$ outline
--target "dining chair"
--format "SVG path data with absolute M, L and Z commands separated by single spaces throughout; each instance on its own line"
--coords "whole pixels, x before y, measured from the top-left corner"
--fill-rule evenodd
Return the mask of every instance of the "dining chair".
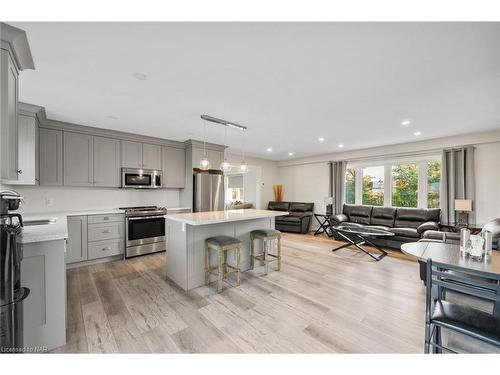
M 442 345 L 442 328 L 450 330 L 487 343 L 500 348 L 500 275 L 431 261 L 433 260 L 428 258 L 427 263 L 426 323 L 425 328 L 425 353 L 429 353 L 431 348 L 434 353 L 446 352 L 455 353 L 457 352 Z M 488 313 L 471 306 L 446 300 L 447 291 L 452 291 L 493 302 L 493 308 L 492 313 Z

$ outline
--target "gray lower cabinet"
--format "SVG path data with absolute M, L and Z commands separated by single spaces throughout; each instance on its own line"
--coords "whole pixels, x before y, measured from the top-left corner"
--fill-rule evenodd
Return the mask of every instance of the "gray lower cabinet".
M 39 165 L 40 185 L 49 186 L 59 186 L 63 185 L 63 132 L 59 130 L 40 128 L 39 133 Z
M 87 248 L 88 244 L 87 237 L 87 216 L 71 216 L 67 218 L 68 234 L 68 242 L 66 252 L 66 263 L 74 263 L 83 261 L 87 260 L 88 256 Z
M 93 260 L 101 258 L 124 254 L 125 240 L 125 218 L 123 214 L 111 214 L 105 215 L 71 216 L 67 218 L 68 228 L 68 247 L 66 255 L 66 263 L 69 264 Z
M 64 175 L 63 177 L 65 186 L 94 186 L 94 173 L 93 168 L 94 164 L 93 159 L 93 136 L 80 133 L 66 132 L 65 130 L 63 137 L 63 145 Z
M 23 303 L 23 330 L 24 346 L 30 348 L 39 348 L 39 350 L 51 350 L 65 344 L 66 340 L 66 283 L 65 252 L 65 239 L 23 244 L 19 244 L 23 253 L 23 259 L 21 265 L 21 284 L 30 289 L 30 293 Z
M 120 141 L 116 139 L 94 136 L 93 139 L 93 185 L 101 187 L 120 187 Z
M 143 143 L 142 146 L 142 167 L 146 169 L 150 169 L 161 170 L 162 166 L 162 153 L 161 146 Z
M 183 149 L 171 147 L 162 147 L 162 160 L 163 182 L 163 186 L 167 188 L 185 188 L 185 150 Z
M 142 168 L 142 143 L 138 142 L 126 141 L 121 141 L 121 166 L 128 168 Z
M 7 49 L 1 48 L 0 51 L 0 99 L 0 154 L 1 158 L 0 167 L 0 178 L 3 180 L 9 180 L 13 181 L 18 179 L 18 153 L 17 149 L 18 141 L 17 131 L 18 127 L 18 71 L 10 53 Z

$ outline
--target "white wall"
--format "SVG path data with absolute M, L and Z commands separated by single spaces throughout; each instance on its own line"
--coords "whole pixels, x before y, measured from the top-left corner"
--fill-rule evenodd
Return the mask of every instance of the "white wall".
M 281 162 L 278 163 L 281 182 L 284 186 L 285 200 L 315 202 L 315 212 L 323 212 L 325 208 L 323 201 L 328 192 L 328 172 L 326 162 L 330 160 L 381 160 L 393 154 L 437 152 L 435 150 L 463 145 L 475 145 L 476 149 L 475 156 L 475 166 L 476 198 L 474 203 L 476 212 L 476 221 L 478 225 L 483 225 L 489 221 L 500 216 L 500 131 L 480 133 L 396 145 L 361 150 L 341 152 Z
M 7 186 L 3 185 L 2 188 L 17 191 L 24 197 L 24 203 L 22 207 L 22 212 L 27 213 L 52 212 L 56 212 L 78 210 L 87 210 L 107 208 L 116 208 L 126 206 L 132 206 L 153 205 L 171 207 L 178 207 L 179 203 L 179 189 L 173 189 L 146 190 L 122 189 L 87 188 L 65 187 L 21 186 Z M 46 201 L 52 199 L 52 203 Z
M 250 157 L 245 157 L 245 160 L 249 167 L 249 169 L 255 171 L 256 187 L 257 196 L 256 200 L 257 204 L 255 208 L 266 209 L 268 202 L 274 200 L 273 185 L 280 183 L 279 180 L 279 170 L 276 162 L 274 161 Z M 241 155 L 228 153 L 227 158 L 230 163 L 236 165 L 241 162 Z M 245 184 L 249 183 L 248 178 L 244 179 Z
M 475 156 L 475 178 L 476 198 L 474 204 L 474 208 L 476 212 L 476 220 L 478 224 L 484 224 L 496 218 L 500 218 L 500 142 L 494 142 L 496 143 L 476 145 Z
M 324 162 L 310 164 L 282 167 L 280 169 L 280 180 L 283 185 L 284 195 L 284 201 L 314 202 L 314 212 L 319 213 L 324 213 L 326 209 L 324 202 L 324 198 L 328 196 L 329 181 L 328 165 Z M 317 222 L 313 220 L 311 225 L 314 230 L 317 226 Z

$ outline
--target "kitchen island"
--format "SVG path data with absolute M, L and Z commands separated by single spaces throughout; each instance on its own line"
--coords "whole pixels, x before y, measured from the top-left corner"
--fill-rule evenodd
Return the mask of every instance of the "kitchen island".
M 167 238 L 166 269 L 167 277 L 186 291 L 205 285 L 205 239 L 214 236 L 225 235 L 238 238 L 242 242 L 240 251 L 241 257 L 240 266 L 242 271 L 248 270 L 250 266 L 250 232 L 257 229 L 274 229 L 275 217 L 289 214 L 285 212 L 251 209 L 189 213 L 166 215 L 166 234 Z M 234 263 L 233 254 L 229 254 L 229 261 Z M 259 252 L 260 246 L 257 240 L 254 245 Z

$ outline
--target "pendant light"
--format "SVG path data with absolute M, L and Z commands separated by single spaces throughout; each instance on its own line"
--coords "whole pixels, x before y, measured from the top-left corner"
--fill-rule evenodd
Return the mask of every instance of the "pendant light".
M 206 147 L 206 123 L 204 120 L 204 139 L 203 143 L 204 155 L 202 159 L 200 161 L 199 167 L 200 169 L 205 171 L 209 169 L 210 167 L 210 163 L 207 156 Z
M 240 171 L 241 173 L 245 173 L 248 171 L 248 167 L 245 161 L 244 148 L 244 138 L 245 130 L 242 130 L 242 149 L 241 147 L 242 153 L 242 160 L 240 166 Z
M 224 147 L 223 154 L 224 156 L 223 161 L 220 165 L 219 169 L 225 174 L 227 174 L 230 170 L 231 167 L 228 161 L 227 160 L 226 155 L 227 135 L 227 125 L 224 126 L 225 131 L 224 138 Z

